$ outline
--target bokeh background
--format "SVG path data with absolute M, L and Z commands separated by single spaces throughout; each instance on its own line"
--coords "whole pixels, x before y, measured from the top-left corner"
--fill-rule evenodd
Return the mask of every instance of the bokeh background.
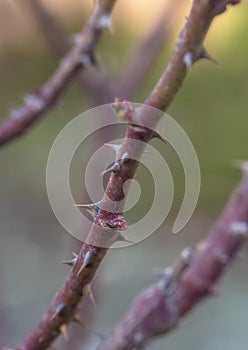
M 90 320 L 84 330 L 75 325 L 70 332 L 74 332 L 66 345 L 62 339 L 55 345 L 60 349 L 93 349 L 98 340 L 97 333 L 107 333 L 122 315 L 138 292 L 155 281 L 154 268 L 166 266 L 174 261 L 182 248 L 195 243 L 205 236 L 220 213 L 231 192 L 240 179 L 240 172 L 232 166 L 234 160 L 247 158 L 248 56 L 247 37 L 248 33 L 247 18 L 248 3 L 244 2 L 216 19 L 207 37 L 206 44 L 208 50 L 220 64 L 219 68 L 207 61 L 201 61 L 194 66 L 168 112 L 174 118 L 178 121 L 190 137 L 198 155 L 201 168 L 202 184 L 199 201 L 194 215 L 180 234 L 172 236 L 171 227 L 180 206 L 184 188 L 183 171 L 176 155 L 162 144 L 154 143 L 167 160 L 174 178 L 176 189 L 174 203 L 167 220 L 149 239 L 129 248 L 111 250 L 104 261 L 94 282 L 97 309 L 85 301 L 90 312 Z M 46 191 L 45 174 L 48 155 L 57 133 L 74 117 L 99 103 L 99 96 L 94 96 L 81 83 L 73 82 L 56 107 L 39 121 L 26 135 L 0 149 L 0 274 L 0 346 L 14 347 L 33 327 L 47 306 L 54 293 L 62 284 L 68 272 L 67 268 L 61 265 L 61 261 L 79 248 L 80 244 L 63 229 L 57 221 L 49 205 Z M 0 120 L 4 119 L 13 108 L 21 104 L 25 95 L 46 81 L 58 64 L 59 58 L 44 36 L 28 0 L 0 0 Z M 206 301 L 200 305 L 184 320 L 176 331 L 153 342 L 150 347 L 156 350 L 169 349 L 174 350 L 182 346 L 186 349 L 243 350 L 247 348 L 248 281 L 247 276 L 248 259 L 245 248 L 241 255 L 227 272 L 219 285 L 220 297 Z M 118 3 L 113 14 L 113 35 L 106 32 L 96 52 L 102 67 L 99 76 L 107 73 L 110 80 L 117 79 L 124 74 L 132 53 L 165 11 L 166 1 L 125 0 Z M 165 28 L 168 32 L 162 49 L 132 97 L 133 101 L 142 103 L 164 69 L 189 9 L 190 1 L 177 1 L 166 17 Z M 81 29 L 93 6 L 93 1 L 79 0 L 47 0 L 42 3 L 58 20 L 71 37 Z M 74 161 L 72 175 L 72 185 L 77 201 L 84 196 L 83 171 L 90 147 L 83 147 L 79 149 L 78 164 Z M 151 178 L 144 176 L 140 170 L 136 177 L 149 201 L 153 198 Z M 133 221 L 144 211 L 141 204 L 128 213 L 128 220 Z M 90 68 L 89 75 L 95 76 L 95 72 Z M 85 345 L 87 334 L 89 343 Z

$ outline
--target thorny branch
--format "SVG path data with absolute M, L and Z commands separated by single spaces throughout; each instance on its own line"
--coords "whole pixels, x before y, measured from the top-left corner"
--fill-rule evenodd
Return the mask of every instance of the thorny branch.
M 122 350 L 141 349 L 150 341 L 152 337 L 165 334 L 177 326 L 181 318 L 193 308 L 199 301 L 208 296 L 216 296 L 217 292 L 215 288 L 215 284 L 235 255 L 241 246 L 245 243 L 248 236 L 248 162 L 243 164 L 244 176 L 243 180 L 230 199 L 223 213 L 216 224 L 211 231 L 208 237 L 194 248 L 187 248 L 183 250 L 178 260 L 173 266 L 169 267 L 161 272 L 162 277 L 159 282 L 142 292 L 135 300 L 129 310 L 119 323 L 115 326 L 113 330 L 97 348 L 99 350 Z
M 91 64 L 96 65 L 94 51 L 104 29 L 109 28 L 110 14 L 117 0 L 97 0 L 95 8 L 86 26 L 78 37 L 77 37 L 75 45 L 62 60 L 58 68 L 48 82 L 25 97 L 23 106 L 12 111 L 7 119 L 0 124 L 0 146 L 23 134 L 34 122 L 38 120 L 40 116 L 52 107 L 57 101 L 70 81 L 75 77 L 79 70 Z
M 120 98 L 130 99 L 135 94 L 147 75 L 148 71 L 161 51 L 165 44 L 171 31 L 172 24 L 179 2 L 174 0 L 169 6 L 167 2 L 162 9 L 159 19 L 144 37 L 139 44 L 131 53 L 127 58 L 127 62 L 119 75 L 121 76 L 109 77 L 109 72 L 93 74 L 94 72 L 85 70 L 79 75 L 83 86 L 88 88 L 91 92 L 95 100 L 98 104 L 109 103 L 117 96 Z M 57 20 L 42 4 L 40 0 L 28 0 L 28 4 L 34 15 L 50 47 L 60 56 L 69 50 L 69 40 L 62 25 Z
M 57 292 L 42 319 L 28 337 L 18 346 L 16 350 L 39 350 L 46 349 L 59 334 L 65 331 L 67 325 L 73 320 L 78 321 L 76 314 L 77 307 L 83 295 L 89 294 L 91 281 L 97 269 L 111 244 L 120 239 L 119 230 L 128 228 L 123 216 L 124 200 L 123 186 L 126 181 L 134 177 L 139 162 L 133 159 L 140 159 L 144 149 L 144 143 L 157 136 L 152 130 L 142 125 L 154 127 L 162 113 L 157 113 L 154 118 L 150 119 L 145 106 L 138 111 L 138 118 L 139 122 L 135 119 L 129 104 L 121 104 L 127 112 L 126 118 L 132 123 L 128 125 L 122 145 L 117 150 L 116 160 L 103 198 L 99 205 L 94 204 L 87 207 L 93 211 L 94 221 L 87 238 L 87 242 L 83 244 L 79 254 L 68 263 L 72 266 L 72 270 L 65 282 L 64 286 Z M 149 105 L 154 106 L 161 110 L 165 110 L 182 84 L 188 70 L 195 61 L 202 57 L 207 57 L 202 45 L 210 24 L 215 16 L 225 11 L 227 4 L 235 4 L 239 1 L 194 0 L 189 17 L 178 41 L 176 48 L 168 65 L 160 80 L 146 102 Z M 117 204 L 115 209 L 111 212 L 105 210 L 110 200 Z M 183 279 L 188 292 L 190 288 L 190 272 Z M 139 147 L 133 148 L 132 139 L 144 141 Z M 182 305 L 182 312 L 186 312 L 188 305 Z M 184 294 L 182 299 L 189 300 Z M 133 123 L 143 124 L 137 127 Z M 181 291 L 179 287 L 178 297 Z M 118 113 L 118 102 L 116 108 Z

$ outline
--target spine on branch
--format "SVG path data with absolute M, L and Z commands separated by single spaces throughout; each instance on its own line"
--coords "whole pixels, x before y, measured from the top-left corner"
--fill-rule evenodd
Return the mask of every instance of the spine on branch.
M 123 350 L 140 349 L 144 347 L 153 337 L 164 334 L 176 327 L 181 318 L 191 310 L 200 301 L 205 297 L 218 295 L 215 285 L 219 278 L 240 248 L 245 242 L 248 236 L 248 180 L 247 163 L 245 163 L 244 179 L 235 191 L 220 218 L 206 239 L 198 244 L 193 248 L 187 248 L 183 250 L 178 260 L 175 264 L 160 272 L 161 278 L 159 282 L 142 292 L 135 300 L 126 314 L 113 330 L 103 341 L 96 350 Z

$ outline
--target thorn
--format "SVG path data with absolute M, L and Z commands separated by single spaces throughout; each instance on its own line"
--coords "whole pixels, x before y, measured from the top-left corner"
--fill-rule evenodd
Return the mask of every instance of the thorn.
M 67 326 L 66 324 L 62 324 L 59 329 L 61 333 L 62 333 L 64 337 L 66 342 L 68 341 Z
M 83 295 L 87 296 L 85 297 L 89 296 L 92 303 L 96 308 L 96 304 L 92 291 L 91 286 L 92 285 L 88 284 L 84 286 L 83 291 Z
M 81 55 L 81 61 L 82 65 L 86 67 L 90 65 L 91 63 L 91 59 L 88 53 L 85 53 Z
M 147 131 L 145 130 L 150 130 L 152 133 L 151 137 L 153 138 L 157 138 L 161 140 L 163 143 L 168 144 L 167 140 L 158 132 L 141 125 L 136 124 L 132 123 L 128 123 L 129 126 L 136 132 L 138 132 L 143 133 Z
M 167 267 L 167 268 L 163 270 L 163 273 L 161 270 L 161 275 L 162 279 L 158 282 L 158 288 L 162 290 L 162 291 L 166 291 L 172 284 L 175 279 L 175 275 L 173 267 Z
M 79 270 L 77 274 L 78 276 L 82 271 L 83 269 L 87 267 L 91 264 L 92 264 L 93 260 L 94 260 L 95 256 L 96 255 L 94 251 L 90 250 L 92 251 L 87 251 L 84 257 L 83 263 Z
M 101 16 L 98 21 L 98 28 L 103 30 L 108 29 L 112 34 L 113 30 L 111 23 L 111 19 L 109 15 L 110 14 L 105 14 Z
M 220 66 L 218 62 L 209 54 L 205 48 L 206 47 L 202 47 L 202 48 L 197 57 L 197 60 L 202 59 L 206 59 L 212 62 L 219 68 L 220 68 Z
M 153 138 L 157 138 L 163 142 L 164 144 L 168 144 L 167 140 L 159 133 L 155 131 L 154 130 Z
M 98 202 L 97 204 L 93 203 L 94 204 L 73 204 L 73 206 L 85 208 L 92 216 L 94 219 L 95 217 L 98 213 L 99 209 Z
M 73 317 L 73 322 L 74 322 L 82 326 L 83 328 L 85 325 L 85 324 L 82 320 L 78 314 L 75 314 Z
M 193 58 L 193 54 L 192 52 L 189 52 L 185 53 L 185 54 L 183 58 L 183 61 L 186 67 L 186 69 L 188 72 L 191 68 L 194 62 Z
M 213 251 L 213 253 L 217 261 L 224 265 L 226 265 L 229 259 L 229 256 L 225 253 L 221 251 L 222 250 L 216 247 Z
M 76 263 L 77 259 L 76 257 L 74 258 L 73 258 L 69 260 L 63 260 L 62 263 L 63 264 L 67 265 L 71 267 L 74 267 Z
M 120 241 L 129 243 L 134 244 L 134 242 L 130 240 L 127 239 L 122 235 L 121 234 L 119 231 L 118 234 L 117 234 L 115 242 L 116 242 Z
M 146 130 L 146 128 L 144 126 L 132 123 L 128 123 L 129 126 L 136 132 L 144 133 Z
M 119 162 L 117 161 L 109 168 L 108 168 L 101 173 L 101 175 L 104 175 L 110 172 L 113 172 L 116 176 L 119 173 L 121 168 Z
M 55 313 L 51 316 L 50 321 L 51 321 L 56 317 L 60 317 L 64 315 L 66 311 L 66 305 L 63 303 L 59 303 L 56 308 L 56 309 Z
M 103 144 L 109 147 L 114 150 L 115 153 L 117 154 L 119 151 L 121 147 L 121 145 L 119 145 L 108 143 Z
M 195 255 L 195 250 L 193 248 L 189 247 L 188 247 L 184 249 L 183 250 L 181 253 L 181 257 L 184 262 L 188 265 L 189 265 L 193 262 Z
M 239 235 L 245 238 L 247 238 L 248 234 L 248 223 L 240 221 L 241 222 L 233 222 L 230 227 L 231 234 L 232 233 L 236 235 Z
M 127 151 L 122 155 L 121 160 L 121 161 L 123 164 L 127 164 L 130 160 L 130 157 L 128 151 Z
M 24 97 L 24 102 L 26 105 L 30 105 L 34 109 L 37 111 L 43 110 L 41 109 L 44 108 L 44 102 L 42 98 L 38 95 L 37 96 L 34 94 L 29 94 Z

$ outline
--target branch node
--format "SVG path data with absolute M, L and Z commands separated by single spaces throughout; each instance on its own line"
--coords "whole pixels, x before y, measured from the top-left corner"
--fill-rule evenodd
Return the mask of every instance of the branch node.
M 135 119 L 135 107 L 133 103 L 126 100 L 122 101 L 120 101 L 117 97 L 112 105 L 112 107 L 116 114 L 118 118 L 122 121 L 129 122 L 133 122 Z
M 128 227 L 127 223 L 123 215 L 122 214 L 118 214 L 117 217 L 115 214 L 113 218 L 104 219 L 106 218 L 98 218 L 96 222 L 95 223 L 102 227 L 107 229 L 122 230 L 122 231 L 127 229 Z

